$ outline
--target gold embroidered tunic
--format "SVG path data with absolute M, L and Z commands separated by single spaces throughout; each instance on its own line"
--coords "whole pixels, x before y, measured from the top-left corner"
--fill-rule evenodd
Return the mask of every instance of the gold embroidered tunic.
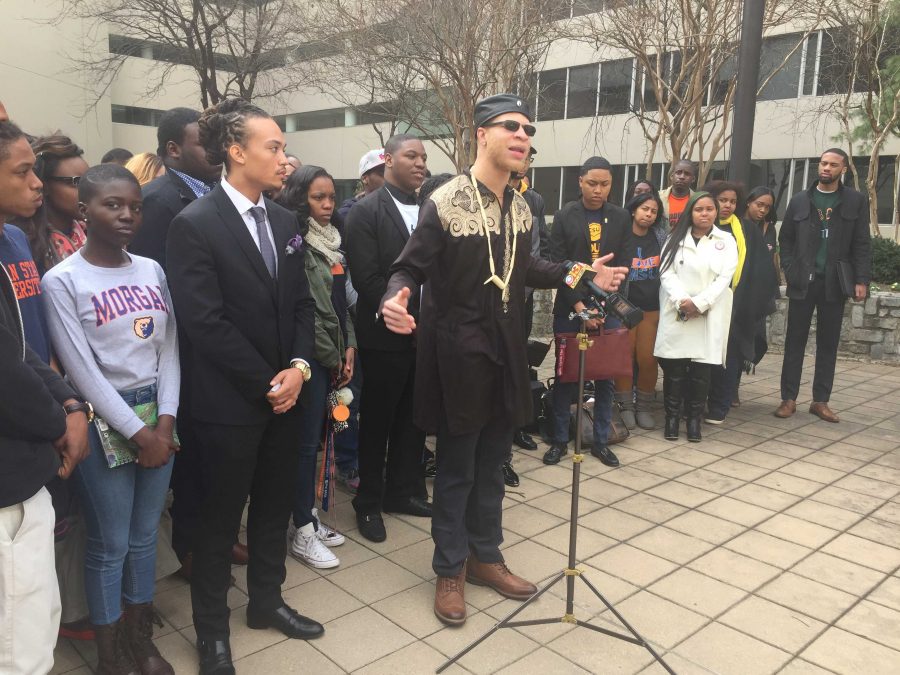
M 412 290 L 424 284 L 417 333 L 417 354 L 415 422 L 424 431 L 435 434 L 442 419 L 453 436 L 477 431 L 498 414 L 506 417 L 512 430 L 531 420 L 532 406 L 527 363 L 524 309 L 527 288 L 556 288 L 563 282 L 566 266 L 531 257 L 532 216 L 523 196 L 507 187 L 502 206 L 488 187 L 478 183 L 487 223 L 486 229 L 470 177 L 463 173 L 437 189 L 421 207 L 418 225 L 392 268 L 385 299 L 391 298 L 404 286 Z M 496 271 L 505 270 L 504 257 L 511 253 L 505 228 L 510 228 L 519 240 L 509 284 L 509 299 L 505 312 L 501 289 L 486 281 L 491 275 L 485 236 L 489 236 Z

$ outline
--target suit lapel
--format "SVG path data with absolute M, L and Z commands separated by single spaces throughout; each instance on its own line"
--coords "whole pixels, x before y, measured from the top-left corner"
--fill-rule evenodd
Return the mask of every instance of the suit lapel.
M 232 234 L 251 265 L 270 292 L 274 292 L 275 285 L 268 272 L 261 254 L 249 232 L 246 224 L 229 198 L 222 188 L 217 186 L 211 194 L 215 200 L 220 215 L 225 228 Z
M 578 217 L 579 221 L 577 226 L 583 237 L 584 241 L 585 249 L 590 257 L 591 244 L 586 210 L 581 202 L 578 207 Z
M 381 199 L 385 209 L 401 234 L 404 242 L 408 240 L 410 235 L 409 230 L 396 205 L 393 198 L 386 187 L 382 187 Z
M 279 304 L 283 296 L 287 283 L 286 277 L 287 269 L 287 256 L 286 251 L 288 242 L 297 231 L 293 221 L 282 217 L 282 213 L 275 209 L 269 210 L 267 205 L 267 209 L 272 230 L 277 261 L 278 279 L 276 285 Z

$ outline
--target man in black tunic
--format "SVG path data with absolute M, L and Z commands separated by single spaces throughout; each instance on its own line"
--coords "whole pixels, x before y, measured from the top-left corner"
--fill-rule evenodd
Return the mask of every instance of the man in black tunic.
M 509 572 L 499 548 L 502 541 L 501 515 L 504 485 L 501 467 L 510 447 L 514 431 L 530 419 L 531 403 L 525 343 L 521 336 L 527 288 L 557 288 L 564 280 L 567 265 L 535 259 L 531 256 L 532 217 L 525 199 L 509 187 L 509 176 L 527 158 L 534 129 L 527 103 L 513 94 L 500 94 L 479 101 L 474 114 L 477 158 L 470 172 L 457 176 L 436 190 L 422 205 L 418 225 L 393 267 L 381 310 L 388 329 L 405 335 L 417 331 L 415 419 L 420 429 L 437 434 L 437 475 L 434 487 L 432 534 L 435 544 L 433 568 L 438 576 L 434 612 L 444 623 L 461 625 L 465 620 L 464 581 L 489 586 L 506 597 L 525 600 L 537 590 L 533 584 Z M 628 268 L 605 268 L 606 256 L 595 263 L 596 281 L 603 288 L 616 289 Z M 410 292 L 424 284 L 419 326 L 407 310 Z

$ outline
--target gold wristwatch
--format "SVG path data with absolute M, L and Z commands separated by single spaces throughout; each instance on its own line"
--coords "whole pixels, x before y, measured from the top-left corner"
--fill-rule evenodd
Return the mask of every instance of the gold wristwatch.
M 312 374 L 310 366 L 305 360 L 301 359 L 295 359 L 291 361 L 290 366 L 297 369 L 301 372 L 304 382 L 308 382 L 311 378 Z

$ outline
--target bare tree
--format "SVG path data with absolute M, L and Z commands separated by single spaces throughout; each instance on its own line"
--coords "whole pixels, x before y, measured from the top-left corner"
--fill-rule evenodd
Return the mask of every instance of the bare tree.
M 873 234 L 878 235 L 878 190 L 880 178 L 879 159 L 887 141 L 900 132 L 900 4 L 895 0 L 860 0 L 851 4 L 835 2 L 828 5 L 826 19 L 836 56 L 829 76 L 838 83 L 841 94 L 832 101 L 829 111 L 839 121 L 842 131 L 839 137 L 847 142 L 852 159 L 855 150 L 868 155 L 868 173 L 863 179 L 852 161 L 851 170 L 857 190 L 862 185 L 869 197 L 870 219 Z M 895 232 L 898 227 L 898 192 L 893 189 Z
M 698 178 L 701 184 L 705 181 L 711 165 L 730 140 L 732 108 L 736 84 L 736 59 L 742 4 L 739 0 L 609 0 L 603 12 L 582 17 L 583 28 L 572 32 L 601 52 L 614 50 L 635 59 L 636 73 L 630 110 L 646 139 L 646 159 L 648 174 L 659 151 L 669 162 L 689 156 L 700 160 Z M 767 3 L 764 30 L 802 21 L 814 26 L 816 7 L 798 0 Z M 761 74 L 763 87 L 801 45 L 807 33 L 803 33 L 783 62 Z
M 505 91 L 519 91 L 527 74 L 540 69 L 549 48 L 565 31 L 565 22 L 550 21 L 551 11 L 560 8 L 556 0 L 317 0 L 315 21 L 329 44 L 341 44 L 341 50 L 318 61 L 324 71 L 311 78 L 330 95 L 350 107 L 380 108 L 385 120 L 400 120 L 399 129 L 410 128 L 429 139 L 461 170 L 474 160 L 474 149 L 470 143 L 473 124 L 472 115 L 475 102 L 485 96 Z
M 195 72 L 199 88 L 199 103 L 205 107 L 232 95 L 250 99 L 257 97 L 275 97 L 297 90 L 304 81 L 306 64 L 310 55 L 322 53 L 323 45 L 308 42 L 305 16 L 307 3 L 295 0 L 64 0 L 62 16 L 81 18 L 93 27 L 93 44 L 72 58 L 77 68 L 87 71 L 96 84 L 95 103 L 108 89 L 130 56 L 148 56 L 166 65 L 147 70 L 146 95 L 154 96 L 175 76 L 180 67 L 188 66 Z

